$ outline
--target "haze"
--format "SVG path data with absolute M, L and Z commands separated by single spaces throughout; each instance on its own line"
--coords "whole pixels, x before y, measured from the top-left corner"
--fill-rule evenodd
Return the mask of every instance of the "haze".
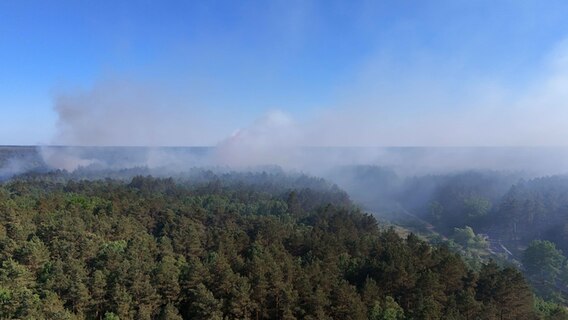
M 298 147 L 338 147 L 445 146 L 471 147 L 566 146 L 568 111 L 568 27 L 564 22 L 568 7 L 564 1 L 496 1 L 433 1 L 416 3 L 396 1 L 296 1 L 136 2 L 77 2 L 3 1 L 0 5 L 0 59 L 0 102 L 4 120 L 0 130 L 0 145 L 145 146 L 218 146 L 219 164 L 238 165 L 305 162 L 295 153 Z

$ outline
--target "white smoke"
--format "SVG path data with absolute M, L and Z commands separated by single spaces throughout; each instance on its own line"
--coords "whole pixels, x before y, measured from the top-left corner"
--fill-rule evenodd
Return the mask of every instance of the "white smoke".
M 396 163 L 402 161 L 400 157 L 382 149 L 373 148 L 355 152 L 350 147 L 423 146 L 493 146 L 567 146 L 568 136 L 568 46 L 562 43 L 543 61 L 539 72 L 522 90 L 510 88 L 501 81 L 471 79 L 458 86 L 462 73 L 441 71 L 429 79 L 424 70 L 429 72 L 435 68 L 409 67 L 402 72 L 406 80 L 383 66 L 374 70 L 372 63 L 364 68 L 359 80 L 345 86 L 335 104 L 320 108 L 320 112 L 308 118 L 293 119 L 284 109 L 268 111 L 248 126 L 235 130 L 237 123 L 229 111 L 212 116 L 206 105 L 179 94 L 127 81 L 104 81 L 85 91 L 58 96 L 54 108 L 58 115 L 57 133 L 51 144 L 87 146 L 188 146 L 202 145 L 217 146 L 213 157 L 208 159 L 210 164 L 241 167 L 273 164 L 296 168 L 312 168 L 329 164 Z M 84 155 L 71 152 L 67 155 L 46 153 L 44 159 L 52 167 L 72 170 L 80 166 L 101 164 Z M 163 165 L 187 166 L 190 161 L 157 149 L 150 149 L 144 162 L 132 164 L 156 167 Z M 422 157 L 422 161 L 443 163 L 447 167 L 461 168 L 482 163 L 466 152 L 458 158 L 454 152 L 453 164 L 441 158 Z M 336 152 L 306 153 L 304 147 L 338 147 L 346 147 Z M 484 168 L 510 161 L 488 157 L 483 160 Z M 554 157 L 559 161 L 564 161 L 563 157 Z M 531 160 L 532 165 L 539 164 Z

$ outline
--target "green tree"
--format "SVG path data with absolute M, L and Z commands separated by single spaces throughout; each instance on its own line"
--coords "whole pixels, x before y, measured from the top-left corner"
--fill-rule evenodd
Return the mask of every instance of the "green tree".
M 211 291 L 206 288 L 204 284 L 199 284 L 192 292 L 191 304 L 189 306 L 188 310 L 187 310 L 191 317 L 202 319 L 220 320 L 223 318 L 223 314 L 221 310 L 222 302 L 216 299 Z
M 535 298 L 535 309 L 539 317 L 544 320 L 568 320 L 568 312 L 564 306 L 548 301 L 546 301 L 541 298 Z
M 120 317 L 117 315 L 111 312 L 106 312 L 104 318 L 104 320 L 120 320 Z
M 540 240 L 533 240 L 523 254 L 522 260 L 526 273 L 532 280 L 537 289 L 550 298 L 556 295 L 555 292 L 556 282 L 559 278 L 566 259 L 552 242 Z
M 91 277 L 91 307 L 94 313 L 95 317 L 98 317 L 102 312 L 106 303 L 106 294 L 107 290 L 106 285 L 107 285 L 106 278 L 105 274 L 100 270 L 95 270 Z
M 35 284 L 33 276 L 29 270 L 15 261 L 10 259 L 3 262 L 0 268 L 0 318 L 10 319 L 27 318 L 31 318 L 38 317 L 41 305 L 39 295 L 33 291 Z
M 124 319 L 128 319 L 132 318 L 132 314 L 133 310 L 132 305 L 133 298 L 125 287 L 121 285 L 116 285 L 113 290 L 111 299 L 112 303 L 113 309 L 120 318 Z
M 383 301 L 377 301 L 373 307 L 370 311 L 369 316 L 369 320 L 400 320 L 404 319 L 404 311 L 398 304 L 391 296 L 386 296 Z
M 342 281 L 333 289 L 331 296 L 332 305 L 331 306 L 330 314 L 339 319 L 366 319 L 366 309 L 360 297 L 356 292 L 355 288 L 347 283 Z
M 176 308 L 171 304 L 166 304 L 162 309 L 159 318 L 159 320 L 180 320 L 184 319 L 180 316 L 178 309 Z
M 509 320 L 529 318 L 534 315 L 534 300 L 533 295 L 528 285 L 522 275 L 518 270 L 509 267 L 502 269 L 492 261 L 482 267 L 477 284 L 477 294 L 476 298 L 484 304 L 483 311 L 486 314 L 492 315 L 498 319 Z
M 163 258 L 158 265 L 156 272 L 155 279 L 154 277 L 156 287 L 161 296 L 169 303 L 176 302 L 180 293 L 180 289 L 179 280 L 181 272 L 176 259 L 168 255 Z
M 490 210 L 492 206 L 491 202 L 483 197 L 475 196 L 467 197 L 463 200 L 463 208 L 467 217 L 473 219 L 479 218 L 485 216 Z

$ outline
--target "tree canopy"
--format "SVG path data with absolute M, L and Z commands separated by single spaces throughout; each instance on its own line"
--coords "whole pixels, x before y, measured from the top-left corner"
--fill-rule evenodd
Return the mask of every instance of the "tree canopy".
M 13 180 L 0 187 L 0 318 L 39 319 L 404 319 L 531 319 L 536 317 L 534 302 L 530 288 L 519 271 L 490 264 L 476 272 L 469 269 L 460 257 L 444 246 L 433 247 L 413 234 L 403 239 L 392 229 L 381 229 L 375 218 L 354 207 L 345 193 L 332 186 L 317 188 L 290 188 L 259 174 L 253 174 L 242 181 L 230 175 L 196 182 L 138 176 L 130 180 L 65 180 L 41 177 Z

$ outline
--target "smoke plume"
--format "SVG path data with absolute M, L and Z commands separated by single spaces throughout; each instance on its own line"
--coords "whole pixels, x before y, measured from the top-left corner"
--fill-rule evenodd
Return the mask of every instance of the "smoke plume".
M 206 104 L 189 95 L 167 90 L 157 85 L 140 84 L 135 81 L 102 81 L 89 90 L 61 94 L 56 97 L 54 109 L 58 116 L 57 132 L 50 144 L 70 146 L 138 146 L 151 147 L 142 160 L 133 161 L 132 165 L 185 167 L 202 164 L 241 167 L 275 164 L 300 170 L 350 164 L 378 164 L 393 165 L 419 170 L 438 167 L 456 169 L 472 167 L 525 169 L 529 167 L 551 167 L 564 171 L 565 152 L 555 151 L 550 160 L 535 157 L 521 147 L 543 147 L 566 146 L 568 111 L 568 46 L 561 44 L 542 63 L 539 73 L 521 89 L 508 87 L 497 79 L 471 79 L 452 69 L 440 69 L 436 75 L 427 76 L 435 68 L 417 63 L 407 68 L 385 67 L 385 63 L 370 60 L 363 68 L 357 80 L 341 88 L 333 105 L 325 106 L 303 118 L 295 119 L 286 112 L 286 108 L 268 110 L 244 127 L 240 126 L 232 112 L 211 112 Z M 69 148 L 44 153 L 44 159 L 52 167 L 72 170 L 80 166 L 107 165 Z M 163 146 L 215 146 L 215 150 L 205 159 L 183 158 L 158 148 Z M 519 147 L 505 151 L 457 148 L 421 154 L 404 155 L 387 147 Z M 455 83 L 462 75 L 465 80 L 459 86 Z

